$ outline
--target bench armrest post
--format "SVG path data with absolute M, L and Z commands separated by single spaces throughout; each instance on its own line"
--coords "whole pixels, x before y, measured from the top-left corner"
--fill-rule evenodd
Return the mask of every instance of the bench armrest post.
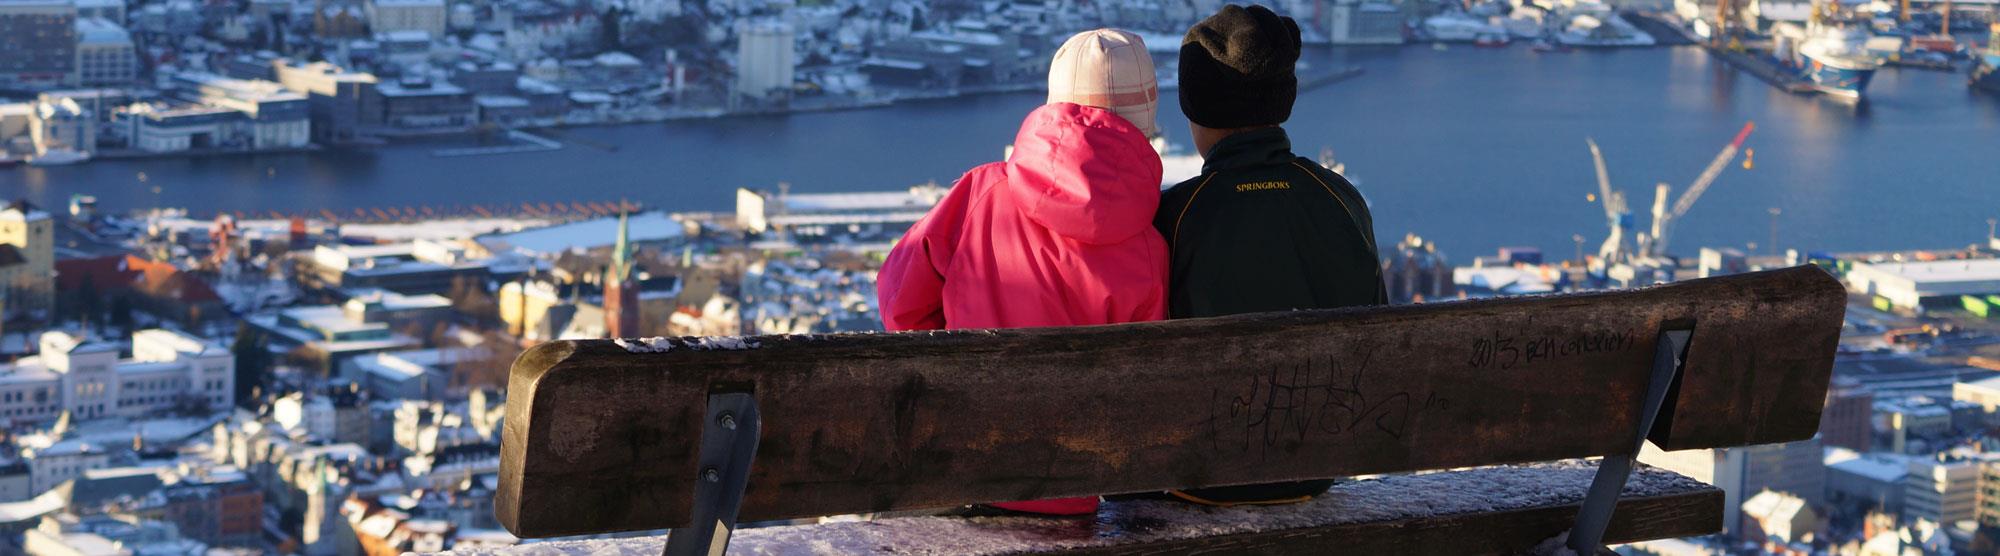
M 692 518 L 686 526 L 670 530 L 664 556 L 720 556 L 724 554 L 733 531 L 760 435 L 761 424 L 755 397 L 749 393 L 715 393 L 708 396 L 706 424 L 703 429 L 698 457 L 699 465 Z
M 1672 384 L 1680 373 L 1686 347 L 1692 330 L 1664 330 L 1658 337 L 1654 365 L 1639 417 L 1639 423 L 1630 452 L 1605 456 L 1601 461 L 1583 503 L 1579 508 L 1577 520 L 1567 539 L 1567 546 L 1579 554 L 1596 554 L 1600 549 L 1603 537 L 1618 499 L 1631 473 L 1637 456 L 1654 424 Z

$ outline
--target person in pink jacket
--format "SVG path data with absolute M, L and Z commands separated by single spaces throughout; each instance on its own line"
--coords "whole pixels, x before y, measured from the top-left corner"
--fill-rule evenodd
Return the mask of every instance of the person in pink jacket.
M 1160 199 L 1161 161 L 1147 139 L 1152 134 L 1158 94 L 1151 60 L 1139 36 L 1102 28 L 1077 34 L 1060 48 L 1051 64 L 1049 103 L 1031 112 L 1019 131 L 1007 161 L 977 166 L 959 179 L 934 209 L 907 231 L 888 256 L 877 281 L 884 326 L 890 331 L 1092 325 L 1159 320 L 1165 318 L 1168 255 L 1164 239 L 1150 223 Z M 1094 514 L 1098 499 L 1087 497 L 993 504 L 1005 510 L 1059 515 Z

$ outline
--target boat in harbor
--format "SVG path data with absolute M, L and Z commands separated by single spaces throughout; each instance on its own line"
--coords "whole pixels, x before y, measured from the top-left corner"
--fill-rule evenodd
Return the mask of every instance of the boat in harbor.
M 1991 27 L 1986 47 L 1983 51 L 1975 53 L 1969 81 L 1971 87 L 2000 95 L 2000 23 L 1993 23 Z
M 1657 42 L 1651 35 L 1639 29 L 1614 12 L 1610 7 L 1600 2 L 1587 1 L 1577 3 L 1558 11 L 1562 27 L 1554 36 L 1557 43 L 1568 46 L 1593 48 L 1636 47 L 1654 46 Z
M 1422 24 L 1421 29 L 1429 40 L 1441 42 L 1474 42 L 1484 35 L 1505 35 L 1506 31 L 1467 14 L 1454 12 L 1442 14 L 1425 19 Z
M 90 160 L 89 153 L 68 149 L 50 149 L 40 154 L 27 159 L 27 164 L 33 166 L 54 166 L 74 164 Z
M 1868 83 L 1889 61 L 1867 48 L 1870 36 L 1866 27 L 1816 13 L 1804 30 L 1786 23 L 1774 29 L 1775 45 L 1771 55 L 1820 93 L 1848 100 L 1860 100 L 1868 90 Z

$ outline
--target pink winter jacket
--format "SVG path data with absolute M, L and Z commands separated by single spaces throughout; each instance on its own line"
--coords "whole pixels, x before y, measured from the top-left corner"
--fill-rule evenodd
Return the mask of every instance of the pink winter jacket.
M 1021 126 L 1009 161 L 982 165 L 966 173 L 925 217 L 915 224 L 891 251 L 877 279 L 881 313 L 887 330 L 960 329 L 1092 325 L 1160 320 L 1165 317 L 1168 255 L 1164 239 L 1151 224 L 1159 202 L 1162 173 L 1160 158 L 1137 128 L 1111 111 L 1058 102 L 1035 109 Z M 1006 509 L 1051 514 L 1094 513 L 1096 497 L 995 504 Z

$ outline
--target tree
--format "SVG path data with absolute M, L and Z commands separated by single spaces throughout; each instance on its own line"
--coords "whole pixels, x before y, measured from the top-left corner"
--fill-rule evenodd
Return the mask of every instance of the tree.
M 255 396 L 266 385 L 272 362 L 268 339 L 262 332 L 250 326 L 246 322 L 238 325 L 236 337 L 230 348 L 235 360 L 235 384 L 234 401 L 239 406 L 253 409 L 257 406 Z
M 133 308 L 129 296 L 125 295 L 119 295 L 112 298 L 110 309 L 110 324 L 120 330 L 122 336 L 128 336 L 133 332 L 134 324 Z
M 77 293 L 78 299 L 79 323 L 88 329 L 96 330 L 101 328 L 103 323 L 102 302 L 92 276 L 84 273 Z

